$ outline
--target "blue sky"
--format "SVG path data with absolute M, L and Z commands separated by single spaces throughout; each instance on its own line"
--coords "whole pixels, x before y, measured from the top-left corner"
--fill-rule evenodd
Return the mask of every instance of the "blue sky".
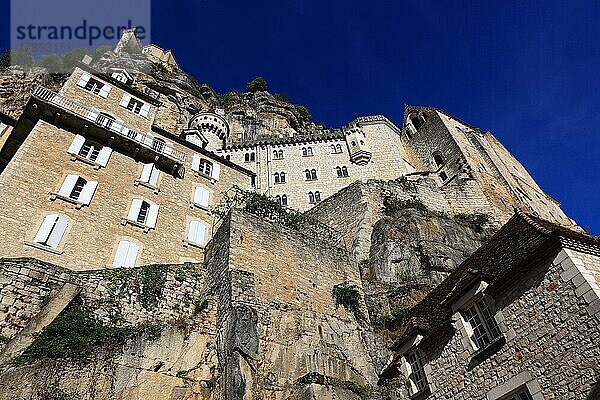
M 407 1 L 313 1 L 305 0 L 259 1 L 173 1 L 153 0 L 152 5 L 152 41 L 163 47 L 172 49 L 184 69 L 220 92 L 244 88 L 246 82 L 257 76 L 266 77 L 270 91 L 288 94 L 293 101 L 307 106 L 315 120 L 338 127 L 361 115 L 384 114 L 397 123 L 401 122 L 404 103 L 438 107 L 484 130 L 489 130 L 524 164 L 544 190 L 561 202 L 564 210 L 582 226 L 600 235 L 599 190 L 597 176 L 600 172 L 600 81 L 597 77 L 600 60 L 600 2 L 520 2 Z M 8 47 L 8 28 L 5 24 L 0 39 L 0 47 Z

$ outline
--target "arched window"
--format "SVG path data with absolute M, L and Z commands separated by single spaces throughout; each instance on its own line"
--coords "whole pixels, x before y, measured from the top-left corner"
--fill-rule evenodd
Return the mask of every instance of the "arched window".
M 362 140 L 360 140 L 360 144 L 363 145 L 366 143 Z
M 284 152 L 283 150 L 279 150 L 279 151 L 278 155 L 279 159 L 283 159 L 284 157 Z
M 277 195 L 276 194 L 275 199 L 277 202 L 278 203 L 281 205 L 281 196 Z
M 285 183 L 286 181 L 286 176 L 285 172 L 281 172 L 280 175 L 280 181 L 281 183 Z
M 348 170 L 346 166 L 343 166 L 341 169 L 342 175 L 343 177 L 347 177 L 349 176 L 348 174 Z
M 331 144 L 331 151 L 332 153 L 336 153 L 337 152 L 336 150 L 336 146 L 335 144 Z
M 250 155 L 249 153 L 245 153 L 244 158 L 244 162 L 250 162 Z
M 315 169 L 311 169 L 310 173 L 311 175 L 311 180 L 315 180 L 319 179 L 317 177 L 317 171 Z
M 342 177 L 342 171 L 341 167 L 337 167 L 335 168 L 336 172 L 338 178 Z
M 319 191 L 315 191 L 314 195 L 315 201 L 315 203 L 317 203 L 321 201 L 321 195 Z
M 286 196 L 285 194 L 281 196 L 281 205 L 286 206 L 287 206 L 288 202 L 287 195 Z
M 313 192 L 309 192 L 308 195 L 310 205 L 311 204 L 315 204 L 315 196 Z
M 448 177 L 446 173 L 442 171 L 443 172 L 440 172 L 439 176 L 443 183 L 444 182 L 448 179 Z
M 354 148 L 356 146 L 356 142 L 354 141 L 352 141 L 351 144 Z
M 280 175 L 277 171 L 275 174 L 274 172 L 274 182 L 276 183 L 280 183 Z
M 413 113 L 409 115 L 409 117 L 410 121 L 417 132 L 423 125 L 424 125 L 426 121 L 424 117 L 421 113 Z
M 312 147 L 307 147 L 306 152 L 307 150 L 307 156 L 311 156 L 313 155 L 313 151 Z
M 338 153 L 342 153 L 342 149 L 341 144 L 337 144 L 336 147 L 336 152 Z
M 306 180 L 311 180 L 311 171 L 307 169 L 304 171 Z
M 277 150 L 273 150 L 273 157 L 274 159 L 278 159 L 279 158 L 278 156 L 278 152 Z
M 439 168 L 443 166 L 445 162 L 440 152 L 437 152 L 433 153 L 433 159 L 437 167 Z
M 302 150 L 302 156 L 306 156 L 308 155 L 306 147 L 303 147 Z
M 255 160 L 255 154 L 256 153 L 252 152 L 250 154 L 250 162 L 254 162 Z

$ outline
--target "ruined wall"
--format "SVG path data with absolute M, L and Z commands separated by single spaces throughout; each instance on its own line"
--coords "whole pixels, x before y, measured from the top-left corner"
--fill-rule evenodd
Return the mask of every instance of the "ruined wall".
M 211 280 L 231 276 L 231 286 L 221 284 L 222 300 L 219 318 L 226 332 L 221 338 L 219 346 L 222 356 L 229 363 L 224 367 L 227 386 L 223 389 L 235 399 L 251 392 L 254 396 L 289 395 L 308 373 L 363 385 L 376 383 L 376 376 L 361 333 L 368 329 L 359 322 L 353 314 L 341 306 L 337 307 L 332 295 L 333 286 L 346 281 L 360 286 L 359 270 L 352 266 L 344 250 L 330 247 L 312 238 L 285 227 L 263 221 L 251 215 L 233 212 L 230 227 L 222 226 L 216 237 L 223 240 L 228 230 L 229 252 L 218 250 L 209 262 Z M 227 264 L 222 257 L 228 257 Z M 227 245 L 222 242 L 217 246 Z
M 451 396 L 455 399 L 483 398 L 495 388 L 526 372 L 538 383 L 534 386 L 541 388 L 542 398 L 581 399 L 597 398 L 589 392 L 597 384 L 600 353 L 596 339 L 600 333 L 598 311 L 595 316 L 586 310 L 588 302 L 584 298 L 579 285 L 573 277 L 578 274 L 568 250 L 560 252 L 556 257 L 550 253 L 540 262 L 523 273 L 515 276 L 511 284 L 501 292 L 493 294 L 496 306 L 502 314 L 507 329 L 506 338 L 507 343 L 498 351 L 474 367 L 468 368 L 470 361 L 470 352 L 465 350 L 461 341 L 462 332 L 446 328 L 434 341 L 422 342 L 420 346 L 431 367 L 430 381 L 435 388 L 429 398 L 442 399 Z

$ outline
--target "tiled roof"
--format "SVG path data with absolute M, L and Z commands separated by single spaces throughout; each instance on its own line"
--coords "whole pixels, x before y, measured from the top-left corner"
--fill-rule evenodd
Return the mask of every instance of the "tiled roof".
M 450 320 L 452 312 L 450 305 L 452 300 L 463 294 L 476 280 L 485 280 L 490 286 L 499 285 L 512 277 L 523 267 L 530 264 L 532 257 L 539 256 L 540 251 L 557 248 L 567 239 L 583 244 L 594 251 L 600 250 L 600 238 L 571 230 L 554 223 L 517 211 L 513 217 L 488 241 L 477 250 L 420 302 L 408 311 L 399 331 L 399 335 L 391 348 L 397 350 L 416 333 L 416 328 L 426 329 L 428 335 L 433 334 Z M 414 322 L 419 321 L 418 327 Z

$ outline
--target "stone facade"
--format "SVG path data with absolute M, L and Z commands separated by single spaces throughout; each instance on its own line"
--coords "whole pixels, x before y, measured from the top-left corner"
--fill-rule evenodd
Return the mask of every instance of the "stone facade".
M 595 339 L 600 331 L 600 301 L 597 281 L 591 271 L 597 270 L 599 262 L 597 240 L 582 236 L 559 245 L 543 236 L 552 233 L 538 225 L 523 227 L 517 217 L 513 217 L 501 231 L 460 267 L 408 314 L 405 320 L 404 333 L 395 346 L 399 351 L 387 371 L 399 371 L 404 355 L 416 349 L 420 352 L 427 380 L 427 398 L 444 399 L 450 396 L 455 399 L 485 398 L 491 400 L 502 399 L 526 388 L 533 399 L 594 399 L 598 394 L 598 376 L 600 351 Z M 475 299 L 483 294 L 499 330 L 499 337 L 482 349 L 473 344 L 471 325 L 466 321 L 462 310 Z M 520 247 L 529 249 L 524 253 L 509 257 L 509 261 L 498 267 L 481 266 L 479 281 L 470 271 L 478 263 L 484 253 L 492 262 L 504 252 L 512 252 L 513 241 L 505 242 L 503 238 L 507 231 L 520 237 Z M 483 291 L 465 290 L 469 288 L 468 282 L 484 281 Z M 565 232 L 558 235 L 572 236 L 577 234 Z M 411 346 L 409 338 L 416 338 Z

